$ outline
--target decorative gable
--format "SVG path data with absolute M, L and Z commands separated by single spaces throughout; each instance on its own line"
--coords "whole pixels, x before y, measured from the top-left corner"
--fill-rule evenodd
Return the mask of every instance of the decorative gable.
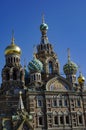
M 63 81 L 60 79 L 56 77 L 54 78 L 49 80 L 46 85 L 46 90 L 49 91 L 65 91 L 69 90 L 69 88 L 68 84 L 67 84 Z

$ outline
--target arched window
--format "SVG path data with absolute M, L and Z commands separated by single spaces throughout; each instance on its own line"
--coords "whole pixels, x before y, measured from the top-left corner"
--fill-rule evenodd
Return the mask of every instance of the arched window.
M 66 124 L 69 124 L 69 117 L 70 116 L 66 115 Z
M 14 64 L 15 62 L 15 56 L 14 58 Z
M 6 73 L 6 80 L 9 80 L 10 78 L 9 70 L 7 70 Z
M 54 124 L 58 124 L 58 116 L 55 116 L 54 119 Z
M 60 124 L 64 124 L 64 118 L 62 114 L 60 117 Z
M 16 62 L 18 62 L 18 58 L 16 58 Z
M 59 99 L 59 105 L 61 108 L 62 104 L 62 99 Z
M 39 118 L 39 125 L 43 125 L 43 117 L 41 115 Z
M 79 124 L 82 124 L 83 123 L 82 116 L 83 115 L 79 115 Z
M 16 80 L 17 78 L 17 70 L 13 70 L 13 80 Z
M 36 80 L 36 77 L 34 73 L 34 80 Z
M 12 56 L 11 58 L 11 64 L 12 62 Z
M 8 58 L 8 63 L 10 63 L 10 58 Z
M 49 61 L 49 73 L 52 74 L 53 72 L 53 65 L 51 61 Z

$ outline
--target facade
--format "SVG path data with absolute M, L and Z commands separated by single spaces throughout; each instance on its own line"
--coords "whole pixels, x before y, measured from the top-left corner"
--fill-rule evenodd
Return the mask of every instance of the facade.
M 2 75 L 2 82 L 0 90 L 0 130 L 86 130 L 86 96 L 85 83 L 85 79 L 81 72 L 80 73 L 79 77 L 77 79 L 76 74 L 78 69 L 77 65 L 73 62 L 72 62 L 70 58 L 69 49 L 68 50 L 68 61 L 63 67 L 63 69 L 65 76 L 60 75 L 60 64 L 57 56 L 53 49 L 52 45 L 49 41 L 47 35 L 48 25 L 44 22 L 44 18 L 42 19 L 42 23 L 40 26 L 41 35 L 41 39 L 40 44 L 37 45 L 37 52 L 34 52 L 32 61 L 29 62 L 28 66 L 28 70 L 26 70 L 26 67 L 22 67 L 21 62 L 20 64 L 21 48 L 16 45 L 14 40 L 14 36 L 12 36 L 12 40 L 10 45 L 6 47 L 5 52 L 5 64 L 3 68 L 1 73 Z

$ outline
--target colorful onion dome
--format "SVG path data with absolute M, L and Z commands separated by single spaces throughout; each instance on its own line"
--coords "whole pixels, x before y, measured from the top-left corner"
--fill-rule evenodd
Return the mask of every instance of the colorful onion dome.
M 78 83 L 80 84 L 84 84 L 85 80 L 85 77 L 81 74 L 83 73 L 80 73 L 78 79 Z
M 5 55 L 16 54 L 20 55 L 21 54 L 21 50 L 20 47 L 17 46 L 14 42 L 14 37 L 12 37 L 12 41 L 10 45 L 6 47 L 5 51 Z
M 63 67 L 63 70 L 66 75 L 75 74 L 76 74 L 77 70 L 78 70 L 78 66 L 73 62 L 70 60 L 70 52 L 69 51 L 70 51 L 68 47 L 68 61 Z
M 78 68 L 76 64 L 74 62 L 70 61 L 69 62 L 65 64 L 63 68 L 64 72 L 66 75 L 71 74 L 76 74 Z
M 41 72 L 43 69 L 43 65 L 41 61 L 36 58 L 36 56 L 34 56 L 32 61 L 30 62 L 29 63 L 28 67 L 31 72 L 36 72 L 34 71 Z

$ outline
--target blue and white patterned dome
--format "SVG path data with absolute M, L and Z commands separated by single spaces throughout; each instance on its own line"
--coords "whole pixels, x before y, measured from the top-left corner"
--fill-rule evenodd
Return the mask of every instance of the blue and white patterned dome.
M 41 61 L 39 60 L 34 56 L 32 61 L 30 62 L 29 63 L 28 67 L 31 72 L 36 72 L 34 71 L 41 72 L 43 69 L 43 65 Z

